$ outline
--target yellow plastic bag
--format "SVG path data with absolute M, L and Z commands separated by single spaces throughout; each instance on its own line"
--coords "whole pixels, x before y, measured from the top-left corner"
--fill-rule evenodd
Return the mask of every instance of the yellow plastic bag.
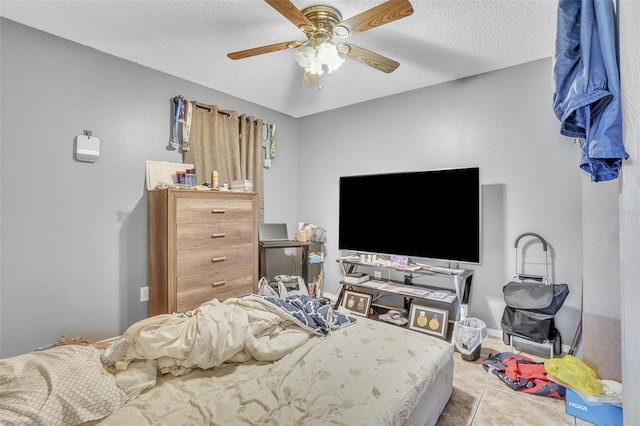
M 579 359 L 571 355 L 565 355 L 564 357 L 547 359 L 544 363 L 545 369 L 549 375 L 558 380 L 564 385 L 576 391 L 592 396 L 596 396 L 601 395 L 603 391 L 601 384 L 597 379 L 595 371 Z

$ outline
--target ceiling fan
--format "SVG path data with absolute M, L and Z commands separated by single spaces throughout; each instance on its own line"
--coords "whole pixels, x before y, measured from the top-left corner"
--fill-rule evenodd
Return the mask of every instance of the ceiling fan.
M 340 53 L 385 73 L 392 73 L 400 64 L 396 61 L 352 44 L 344 42 L 336 45 L 332 42 L 334 37 L 341 39 L 409 16 L 413 13 L 413 8 L 408 0 L 390 0 L 343 21 L 340 12 L 333 7 L 321 5 L 313 6 L 300 10 L 288 0 L 264 0 L 300 29 L 308 38 L 304 41 L 288 41 L 230 53 L 228 57 L 235 60 L 288 49 L 295 49 L 306 46 L 295 54 L 296 60 L 305 71 L 305 80 L 313 81 L 326 70 L 330 72 L 339 67 L 344 61 Z

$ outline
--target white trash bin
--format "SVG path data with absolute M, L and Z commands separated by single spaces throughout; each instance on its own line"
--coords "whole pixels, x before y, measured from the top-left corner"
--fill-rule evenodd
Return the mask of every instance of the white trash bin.
M 482 342 L 487 339 L 487 332 L 485 323 L 481 320 L 476 318 L 467 318 L 455 323 L 453 334 L 453 339 L 455 346 L 462 356 L 462 359 L 469 361 L 476 361 L 480 356 Z

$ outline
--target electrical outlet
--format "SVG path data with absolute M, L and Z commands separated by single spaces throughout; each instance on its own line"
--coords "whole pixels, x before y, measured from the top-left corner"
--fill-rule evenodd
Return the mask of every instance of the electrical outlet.
M 374 271 L 374 278 L 377 279 L 381 279 L 381 271 Z
M 140 288 L 140 300 L 141 302 L 148 301 L 149 299 L 149 287 L 147 286 Z

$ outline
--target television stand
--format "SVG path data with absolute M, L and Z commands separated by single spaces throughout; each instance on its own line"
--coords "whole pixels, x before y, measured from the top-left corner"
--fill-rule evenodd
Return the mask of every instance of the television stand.
M 449 330 L 448 334 L 452 337 L 453 324 L 467 317 L 471 285 L 474 271 L 469 269 L 446 268 L 414 263 L 406 267 L 382 266 L 380 264 L 364 262 L 353 257 L 343 257 L 337 261 L 340 265 L 343 277 L 348 274 L 373 269 L 387 270 L 389 275 L 387 279 L 377 278 L 355 284 L 340 280 L 341 288 L 333 309 L 338 309 L 343 302 L 345 291 L 349 290 L 371 294 L 374 301 L 371 305 L 389 308 L 389 306 L 374 302 L 384 296 L 397 296 L 404 297 L 405 307 L 412 303 L 429 306 L 448 307 L 452 314 L 448 316 Z M 450 278 L 454 293 L 440 287 L 433 287 L 420 284 L 406 284 L 406 276 L 415 277 L 423 277 L 428 276 Z M 403 273 L 405 277 L 405 283 L 391 280 L 390 275 L 393 271 Z

